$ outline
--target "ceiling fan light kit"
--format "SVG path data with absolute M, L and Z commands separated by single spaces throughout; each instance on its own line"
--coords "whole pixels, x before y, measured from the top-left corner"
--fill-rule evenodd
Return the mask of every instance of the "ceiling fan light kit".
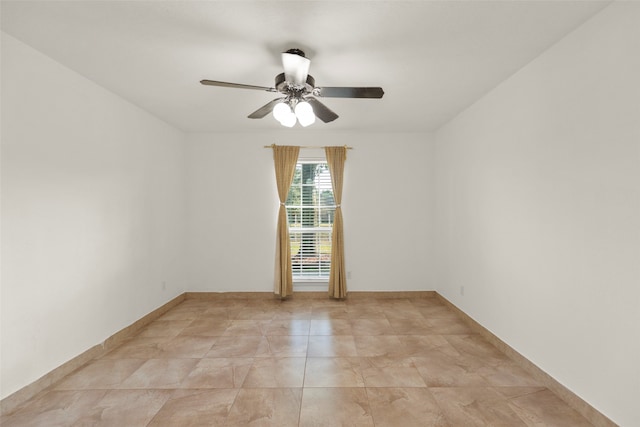
M 382 98 L 384 91 L 379 87 L 316 87 L 314 78 L 309 74 L 310 60 L 306 58 L 304 52 L 298 49 L 289 49 L 281 55 L 284 73 L 278 74 L 275 79 L 275 87 L 266 87 L 209 80 L 201 80 L 200 84 L 212 86 L 261 90 L 269 92 L 278 92 L 286 96 L 271 101 L 249 115 L 248 118 L 255 119 L 263 118 L 271 112 L 276 120 L 286 127 L 294 127 L 297 121 L 301 126 L 306 127 L 314 123 L 317 117 L 325 123 L 331 122 L 339 116 L 315 98 L 318 97 L 365 98 Z

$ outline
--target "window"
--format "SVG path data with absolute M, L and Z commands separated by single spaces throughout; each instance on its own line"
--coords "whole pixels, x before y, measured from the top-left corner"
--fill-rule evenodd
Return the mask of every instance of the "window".
M 333 222 L 336 207 L 333 194 L 330 174 L 326 161 L 308 160 L 298 160 L 293 180 L 286 203 L 291 245 L 293 280 L 328 280 L 331 264 L 331 242 Z

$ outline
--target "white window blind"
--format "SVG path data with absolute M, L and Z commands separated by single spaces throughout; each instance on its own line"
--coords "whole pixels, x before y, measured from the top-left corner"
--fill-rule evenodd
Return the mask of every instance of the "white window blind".
M 285 205 L 287 209 L 291 247 L 293 276 L 295 280 L 328 279 L 331 265 L 331 241 L 334 216 L 336 207 L 332 189 L 330 173 L 326 161 L 299 160 Z

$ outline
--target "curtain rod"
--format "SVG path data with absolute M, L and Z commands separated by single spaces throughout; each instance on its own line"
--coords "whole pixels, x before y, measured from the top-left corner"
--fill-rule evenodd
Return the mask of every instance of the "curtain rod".
M 326 147 L 324 146 L 299 146 L 299 148 L 304 149 L 323 149 Z M 277 144 L 273 144 L 271 145 L 265 145 L 264 148 L 272 148 Z M 354 148 L 346 145 L 344 147 L 349 150 L 353 149 Z

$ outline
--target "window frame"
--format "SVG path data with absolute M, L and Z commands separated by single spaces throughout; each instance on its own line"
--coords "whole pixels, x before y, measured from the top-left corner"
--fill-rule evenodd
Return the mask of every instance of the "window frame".
M 329 265 L 326 276 L 296 276 L 292 266 L 294 284 L 310 285 L 322 283 L 328 283 L 331 265 Z M 296 170 L 300 164 L 317 164 L 319 163 L 327 165 L 327 157 L 318 155 L 314 156 L 307 155 L 299 157 L 296 163 Z M 294 233 L 300 233 L 300 228 L 294 228 L 292 233 L 292 228 L 289 222 L 289 209 L 290 207 L 294 208 L 299 206 L 290 206 L 285 203 L 285 207 L 287 208 L 287 225 L 289 232 L 291 243 L 291 235 Z M 333 216 L 329 230 L 317 226 L 310 229 L 309 230 L 313 232 L 325 231 L 329 231 L 329 240 L 331 245 L 333 230 Z M 334 199 L 334 205 L 322 206 L 322 208 L 331 208 L 335 212 L 336 205 Z M 287 200 L 288 202 L 289 195 L 287 195 Z M 292 253 L 292 259 L 295 254 Z M 327 166 L 327 171 L 330 172 Z M 330 190 L 333 194 L 333 189 Z M 317 204 L 316 208 L 320 206 Z M 293 183 L 290 192 L 294 184 Z

